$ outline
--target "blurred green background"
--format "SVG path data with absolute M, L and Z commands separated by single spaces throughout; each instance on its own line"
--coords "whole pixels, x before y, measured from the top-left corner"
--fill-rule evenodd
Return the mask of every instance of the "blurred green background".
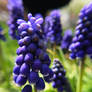
M 16 56 L 16 50 L 18 47 L 17 41 L 15 40 L 13 40 L 9 37 L 8 32 L 8 27 L 6 23 L 6 22 L 8 19 L 8 13 L 5 5 L 6 5 L 5 1 L 3 4 L 0 2 L 0 6 L 2 4 L 2 7 L 0 7 L 0 25 L 3 27 L 5 36 L 6 37 L 6 41 L 4 42 L 0 40 L 0 92 L 20 92 L 20 87 L 18 87 L 14 84 L 12 76 L 13 75 L 12 72 L 14 64 L 14 63 Z M 74 32 L 77 20 L 78 20 L 78 13 L 79 13 L 81 8 L 86 4 L 87 4 L 92 1 L 92 0 L 72 0 L 72 2 L 67 6 L 63 8 L 61 8 L 61 14 L 62 14 L 61 18 L 63 27 L 63 31 L 67 29 L 72 29 L 73 31 Z M 62 55 L 62 54 L 61 50 L 58 54 L 58 55 L 63 57 L 63 58 L 62 60 L 59 56 L 59 58 L 64 66 L 66 70 L 67 74 L 68 75 L 66 75 L 69 80 L 69 81 L 71 84 L 71 85 L 73 92 L 75 92 L 76 87 L 76 83 L 78 75 L 78 66 L 76 62 L 77 61 L 73 61 L 69 60 L 69 58 L 65 56 L 66 57 L 65 59 Z M 92 64 L 91 60 L 87 57 L 85 65 L 85 71 L 83 79 L 83 88 L 82 92 L 92 92 Z M 45 88 L 44 92 L 56 92 L 56 90 L 52 88 L 51 84 L 46 84 L 46 90 Z M 0 0 L 2 1 L 4 0 Z M 51 57 L 52 59 L 52 56 Z

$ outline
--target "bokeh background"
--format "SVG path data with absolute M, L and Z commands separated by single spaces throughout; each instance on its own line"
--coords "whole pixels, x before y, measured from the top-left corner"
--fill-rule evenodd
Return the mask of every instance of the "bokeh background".
M 8 30 L 7 21 L 9 18 L 9 16 L 8 11 L 6 5 L 7 7 L 7 1 L 9 0 L 0 0 L 0 24 L 3 28 L 5 30 L 3 31 L 6 38 L 6 41 L 5 42 L 0 40 L 0 92 L 20 92 L 20 87 L 17 87 L 14 83 L 12 78 L 13 76 L 12 72 L 14 64 L 14 61 L 16 57 L 16 50 L 18 47 L 17 41 L 16 40 L 12 40 L 8 34 Z M 92 0 L 71 0 L 71 2 L 67 6 L 60 8 L 62 16 L 61 17 L 62 24 L 63 28 L 63 33 L 65 29 L 70 29 L 74 32 L 77 20 L 78 20 L 78 14 L 83 6 L 87 4 L 92 1 Z M 68 59 L 63 62 L 62 60 L 62 62 L 67 68 L 66 73 L 67 71 L 67 79 L 68 77 L 70 84 L 71 82 L 71 86 L 73 90 L 73 92 L 75 92 L 76 87 L 76 83 L 78 75 L 78 71 L 77 71 L 78 69 L 76 61 L 72 61 L 67 57 L 65 58 Z M 83 78 L 83 92 L 92 92 L 92 63 L 90 59 L 88 58 L 86 59 L 85 70 L 85 74 Z M 56 92 L 52 87 L 50 83 L 50 85 L 46 84 L 47 85 L 45 90 L 43 91 L 46 92 Z M 25 13 L 26 15 L 26 10 Z

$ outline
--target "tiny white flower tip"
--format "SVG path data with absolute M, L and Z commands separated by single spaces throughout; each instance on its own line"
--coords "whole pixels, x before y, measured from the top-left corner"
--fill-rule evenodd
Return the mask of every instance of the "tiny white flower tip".
M 37 19 L 35 17 L 31 17 L 30 20 L 35 21 Z
M 13 73 L 13 76 L 18 76 L 18 75 Z
M 69 57 L 70 60 L 75 60 L 73 58 Z
M 22 86 L 18 84 L 14 84 L 18 87 L 20 87 Z
M 56 66 L 60 66 L 60 64 L 56 64 Z
M 68 50 L 71 52 L 72 50 L 69 48 Z
M 82 57 L 76 57 L 77 60 L 82 59 Z
M 27 29 L 33 31 L 33 29 L 34 28 L 30 27 Z
M 17 22 L 17 24 L 20 24 L 24 22 L 24 20 L 20 19 L 18 19 Z
M 40 18 L 36 20 L 35 23 L 38 24 L 42 24 L 43 22 L 43 18 Z
M 32 15 L 30 12 L 28 15 L 28 19 L 29 19 L 33 16 Z
M 18 29 L 22 28 L 20 27 L 22 26 L 18 26 Z
M 60 60 L 57 58 L 54 59 L 55 62 Z
M 40 24 L 36 24 L 38 28 L 40 28 Z

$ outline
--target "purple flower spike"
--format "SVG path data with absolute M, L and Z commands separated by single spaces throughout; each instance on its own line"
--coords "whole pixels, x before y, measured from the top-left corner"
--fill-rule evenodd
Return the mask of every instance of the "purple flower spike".
M 43 18 L 41 17 L 33 17 L 31 13 L 29 13 L 28 16 L 28 21 L 27 21 L 20 19 L 16 22 L 19 24 L 18 29 L 18 30 L 20 33 L 18 43 L 19 47 L 16 52 L 18 56 L 16 58 L 16 64 L 14 69 L 14 79 L 15 83 L 19 85 L 20 86 L 25 85 L 26 81 L 29 81 L 29 86 L 25 86 L 22 91 L 23 92 L 28 91 L 28 92 L 30 91 L 31 92 L 32 90 L 30 86 L 33 84 L 37 87 L 37 90 L 43 90 L 45 88 L 44 77 L 48 77 L 48 81 L 49 80 L 51 80 L 53 76 L 53 71 L 49 68 L 51 61 L 46 51 L 46 47 L 42 30 L 42 28 L 41 28 L 43 24 Z M 40 73 L 42 75 L 43 79 L 39 77 Z M 16 74 L 17 76 L 16 78 L 15 76 Z M 47 83 L 52 82 L 50 81 Z M 17 64 L 18 67 L 16 67 Z
M 59 10 L 55 10 L 51 12 L 50 15 L 45 18 L 45 23 L 44 30 L 47 42 L 50 42 L 52 45 L 53 47 L 53 44 L 60 45 L 61 44 L 62 36 L 61 35 L 62 31 L 62 27 L 60 19 L 61 15 L 60 16 L 60 11 Z
M 22 0 L 8 0 L 8 4 L 7 9 L 8 7 L 10 17 L 8 22 L 9 30 L 9 35 L 14 39 L 18 39 L 16 40 L 20 39 L 19 35 L 20 33 L 18 31 L 18 24 L 21 24 L 19 23 L 23 21 L 20 21 L 17 25 L 17 20 L 19 19 L 23 19 L 24 17 L 24 10 L 22 2 Z
M 64 35 L 62 41 L 61 47 L 64 52 L 68 51 L 68 49 L 72 41 L 73 35 L 72 36 L 72 31 L 70 30 L 66 30 L 64 33 Z
M 70 58 L 72 59 L 76 59 L 77 58 L 82 59 L 87 55 L 91 56 L 92 54 L 91 50 L 92 44 L 92 25 L 91 27 L 92 23 L 92 20 L 91 22 L 92 18 L 92 3 L 89 4 L 85 6 L 84 7 L 80 12 L 79 17 L 79 19 L 77 23 L 75 35 L 69 48 L 70 52 L 71 50 Z
M 52 78 L 53 83 L 52 84 L 53 88 L 57 88 L 58 92 L 63 92 L 66 85 L 65 84 L 66 79 L 65 74 L 66 73 L 63 66 L 59 61 L 58 59 L 54 59 L 52 70 L 54 72 L 53 79 Z M 57 73 L 56 71 L 57 69 Z M 62 90 L 61 91 L 61 89 L 62 89 Z

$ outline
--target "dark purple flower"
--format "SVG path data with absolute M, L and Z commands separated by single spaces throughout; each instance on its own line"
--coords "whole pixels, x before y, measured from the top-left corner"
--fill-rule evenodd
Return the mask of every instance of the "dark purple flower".
M 39 78 L 39 76 L 37 72 L 31 71 L 29 75 L 29 79 L 28 79 L 30 83 L 33 83 L 34 84 L 38 82 Z
M 60 16 L 60 11 L 58 10 L 53 10 L 50 14 L 50 15 L 45 18 L 45 23 L 44 30 L 47 41 L 47 42 L 51 42 L 49 43 L 59 45 L 61 44 L 62 36 L 61 35 L 62 31 L 62 27 L 60 19 L 61 15 Z
M 15 64 L 13 71 L 14 75 L 19 75 L 20 71 L 20 66 L 16 65 Z
M 22 86 L 26 83 L 27 79 L 27 78 L 21 75 L 18 75 L 17 80 L 16 78 L 16 83 L 18 86 Z
M 53 88 L 57 88 L 58 92 L 63 92 L 64 89 L 66 85 L 65 84 L 66 79 L 65 75 L 66 73 L 63 66 L 59 61 L 58 59 L 55 59 L 53 63 L 52 71 L 54 72 L 53 78 L 52 81 L 53 81 L 52 84 Z
M 36 89 L 39 90 L 43 90 L 45 88 L 45 84 L 43 79 L 41 78 L 39 78 L 38 82 L 36 84 Z
M 22 90 L 22 92 L 32 92 L 32 88 L 31 85 L 26 85 Z
M 13 78 L 14 82 L 16 83 L 16 82 L 18 75 L 15 75 L 14 73 Z
M 30 72 L 30 66 L 28 64 L 24 63 L 21 65 L 20 72 L 20 74 L 24 76 L 28 77 Z
M 34 84 L 36 86 L 37 90 L 43 90 L 45 88 L 45 84 L 43 79 L 39 77 L 39 73 L 41 73 L 43 77 L 43 78 L 48 75 L 48 79 L 51 79 L 53 77 L 53 73 L 51 69 L 49 68 L 51 61 L 46 51 L 46 47 L 44 43 L 44 38 L 43 33 L 41 27 L 42 22 L 43 24 L 43 19 L 42 17 L 38 17 L 38 18 L 33 17 L 31 13 L 29 13 L 28 16 L 28 21 L 25 21 L 21 19 L 20 19 L 16 22 L 19 24 L 18 29 L 18 30 L 20 33 L 20 39 L 18 40 L 19 48 L 17 50 L 17 55 L 18 55 L 16 59 L 16 65 L 20 67 L 20 69 L 18 69 L 14 68 L 14 73 L 19 76 L 16 78 L 18 79 L 14 78 L 15 83 L 16 83 L 21 86 L 24 85 L 26 81 L 28 81 L 29 81 L 30 84 Z M 25 82 L 25 77 L 26 79 L 26 80 Z M 26 89 L 25 87 L 24 90 Z
M 23 19 L 24 17 L 24 10 L 22 2 L 22 0 L 8 0 L 8 4 L 7 9 L 8 7 L 10 17 L 8 23 L 9 28 L 9 32 L 10 36 L 14 39 L 18 39 L 17 40 L 20 38 L 19 35 L 18 27 L 17 20 L 19 19 Z
M 70 58 L 72 59 L 79 58 L 83 59 L 86 55 L 92 56 L 92 51 L 91 53 L 92 49 L 92 25 L 91 27 L 92 23 L 92 3 L 88 4 L 90 5 L 83 6 L 85 7 L 81 9 L 83 10 L 80 11 L 78 23 L 77 23 L 75 35 L 69 48 L 70 52 L 71 50 Z
M 72 36 L 73 38 L 72 31 L 70 30 L 66 30 L 64 33 L 63 40 L 62 38 L 61 48 L 64 52 L 68 51 L 68 49 L 72 41 Z
M 3 29 L 0 25 L 0 40 L 6 41 L 4 40 L 6 40 L 5 37 L 3 33 Z

